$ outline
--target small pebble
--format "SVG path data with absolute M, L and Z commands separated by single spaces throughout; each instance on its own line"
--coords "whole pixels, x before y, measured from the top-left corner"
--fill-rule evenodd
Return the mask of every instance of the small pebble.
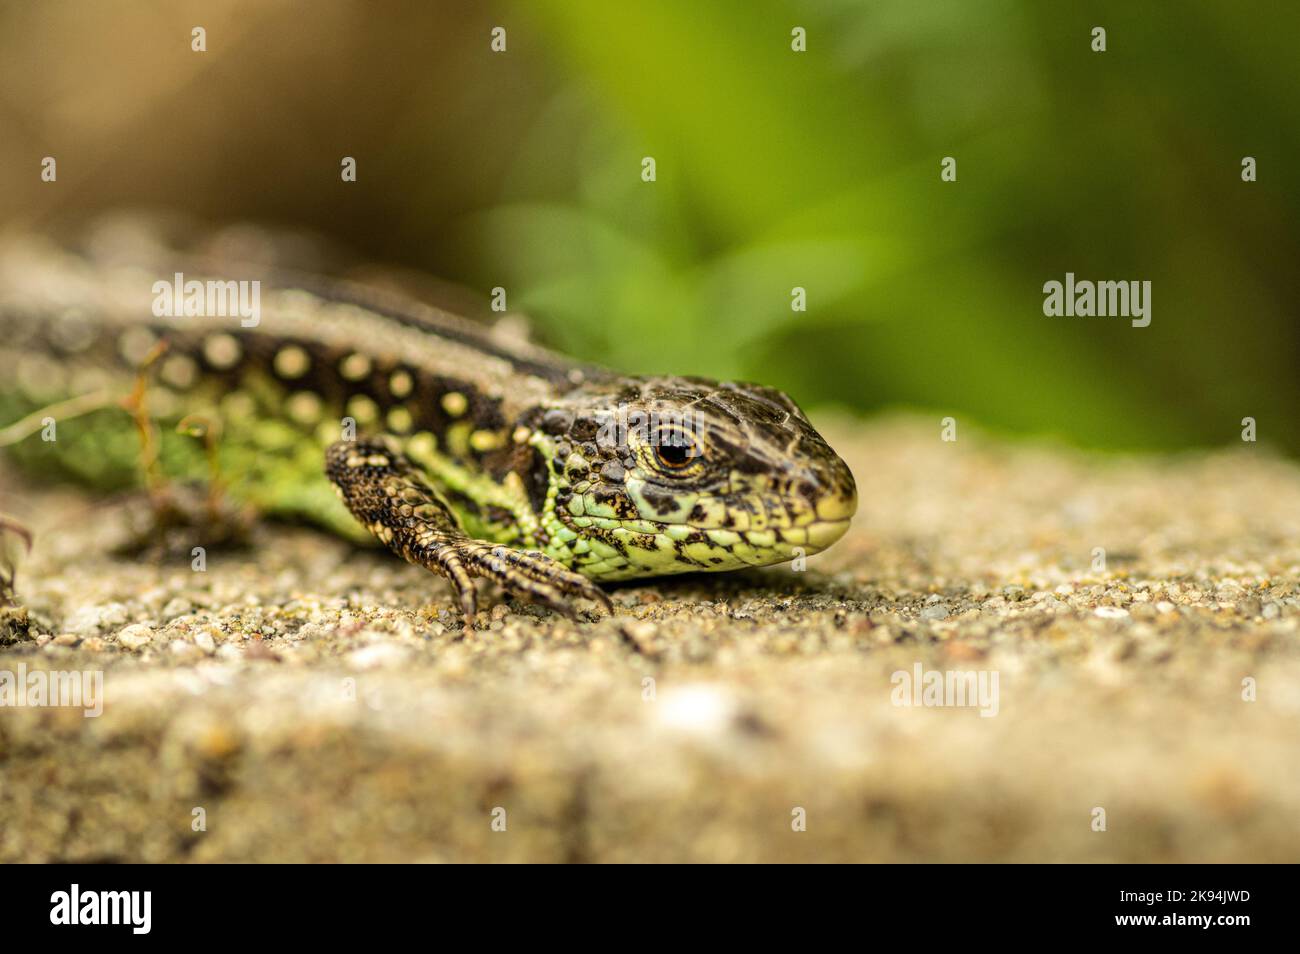
M 171 641 L 168 648 L 170 653 L 182 660 L 187 660 L 195 658 L 202 655 L 202 651 L 192 643 L 179 639 Z
M 129 618 L 126 607 L 120 603 L 111 603 L 100 606 L 82 606 L 71 613 L 65 621 L 65 630 L 78 636 L 96 635 L 102 630 L 124 625 Z
M 117 635 L 116 640 L 118 644 L 130 650 L 138 650 L 150 644 L 153 638 L 153 630 L 146 624 L 133 624 L 120 631 Z
M 180 597 L 176 597 L 169 601 L 162 610 L 161 617 L 163 621 L 169 621 L 191 613 L 193 606 L 189 600 Z
M 378 642 L 348 653 L 345 658 L 346 662 L 354 668 L 364 670 L 398 666 L 408 661 L 412 654 L 410 649 L 397 643 L 387 642 Z

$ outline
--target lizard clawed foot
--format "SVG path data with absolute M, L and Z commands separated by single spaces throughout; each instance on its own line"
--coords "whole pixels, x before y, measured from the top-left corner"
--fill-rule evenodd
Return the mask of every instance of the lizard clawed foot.
M 7 540 L 11 537 L 18 539 L 22 544 L 25 552 L 30 553 L 33 541 L 33 536 L 30 530 L 12 518 L 0 514 L 0 607 L 14 603 L 14 591 L 18 558 L 8 551 Z
M 467 633 L 472 631 L 478 601 L 472 578 L 488 578 L 512 594 L 532 600 L 572 618 L 578 618 L 574 600 L 590 599 L 608 613 L 614 612 L 610 599 L 594 583 L 540 552 L 517 550 L 472 539 L 461 530 L 450 508 L 425 481 L 414 463 L 377 440 L 338 441 L 326 451 L 326 472 L 348 509 L 368 530 L 404 559 L 448 578 L 457 594 Z
M 29 624 L 27 610 L 18 604 L 15 593 L 16 569 L 17 559 L 6 555 L 6 538 L 15 537 L 23 544 L 26 551 L 31 552 L 32 534 L 28 529 L 10 518 L 0 515 L 0 646 L 27 639 Z
M 540 552 L 513 550 L 507 547 L 475 544 L 462 557 L 471 575 L 480 576 L 490 579 L 512 594 L 530 599 L 574 619 L 579 619 L 574 599 L 585 599 L 594 602 L 607 614 L 613 614 L 613 606 L 609 598 L 596 584 Z
M 196 546 L 207 549 L 237 549 L 250 544 L 255 520 L 253 511 L 222 499 L 215 500 L 208 489 L 179 484 L 168 484 L 144 498 L 133 494 L 125 511 L 127 526 L 126 538 L 113 551 L 120 555 L 139 556 L 155 560 L 190 559 Z

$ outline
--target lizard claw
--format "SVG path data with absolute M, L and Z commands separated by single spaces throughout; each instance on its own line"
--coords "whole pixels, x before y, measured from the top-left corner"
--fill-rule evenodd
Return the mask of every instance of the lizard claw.
M 513 594 L 533 599 L 553 610 L 578 619 L 574 599 L 586 599 L 596 603 L 608 616 L 614 613 L 613 605 L 607 594 L 591 581 L 540 552 L 515 550 L 502 546 L 480 546 L 476 547 L 472 564 L 479 575 L 488 577 Z
M 473 577 L 488 578 L 512 594 L 532 600 L 577 620 L 576 599 L 592 600 L 608 614 L 614 613 L 611 600 L 596 584 L 541 552 L 517 550 L 473 539 L 462 531 L 444 500 L 425 482 L 415 465 L 398 452 L 374 440 L 334 443 L 327 452 L 327 472 L 348 509 L 378 538 L 406 560 L 448 578 L 456 592 L 467 632 L 472 632 L 477 606 Z

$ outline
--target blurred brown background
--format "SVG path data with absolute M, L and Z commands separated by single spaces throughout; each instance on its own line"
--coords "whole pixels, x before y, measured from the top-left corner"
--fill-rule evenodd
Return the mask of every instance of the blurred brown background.
M 124 206 L 186 211 L 214 224 L 238 220 L 312 228 L 351 246 L 359 260 L 406 265 L 486 291 L 499 283 L 554 346 L 631 371 L 670 371 L 753 378 L 787 389 L 806 404 L 836 403 L 866 412 L 897 405 L 1097 447 L 1183 447 L 1238 442 L 1242 417 L 1256 417 L 1261 440 L 1300 451 L 1300 350 L 1296 167 L 1300 82 L 1293 59 L 1300 7 L 1265 2 L 1156 4 L 933 0 L 612 4 L 581 0 L 518 4 L 239 0 L 216 3 L 21 1 L 0 6 L 0 221 L 44 230 Z M 1042 316 L 1043 284 L 1070 271 L 1092 280 L 1152 280 L 1153 325 L 1135 330 L 1123 319 L 1053 319 Z M 39 181 L 42 156 L 58 158 L 58 183 Z M 939 161 L 958 158 L 958 182 L 940 183 Z M 341 157 L 358 159 L 358 182 L 340 182 Z M 808 312 L 790 311 L 791 287 L 808 289 Z M 1244 155 L 1258 159 L 1259 182 L 1240 181 Z M 791 27 L 807 29 L 807 53 L 790 51 Z M 190 51 L 192 27 L 206 27 L 207 53 Z M 1090 50 L 1093 26 L 1107 27 L 1108 51 Z M 490 29 L 507 28 L 507 52 L 490 50 Z M 640 181 L 644 155 L 659 163 L 655 184 Z

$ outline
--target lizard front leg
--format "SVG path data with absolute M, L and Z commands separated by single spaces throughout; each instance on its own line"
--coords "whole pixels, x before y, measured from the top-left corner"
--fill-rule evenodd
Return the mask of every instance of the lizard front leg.
M 469 538 L 462 530 L 449 507 L 425 480 L 418 467 L 407 458 L 373 439 L 335 442 L 326 451 L 326 473 L 347 508 L 366 529 L 404 559 L 447 578 L 457 593 L 467 632 L 472 631 L 477 605 L 473 577 L 487 577 L 516 595 L 527 597 L 574 618 L 573 598 L 583 598 L 596 602 L 608 613 L 613 607 L 605 593 L 589 580 L 541 553 L 522 551 Z

